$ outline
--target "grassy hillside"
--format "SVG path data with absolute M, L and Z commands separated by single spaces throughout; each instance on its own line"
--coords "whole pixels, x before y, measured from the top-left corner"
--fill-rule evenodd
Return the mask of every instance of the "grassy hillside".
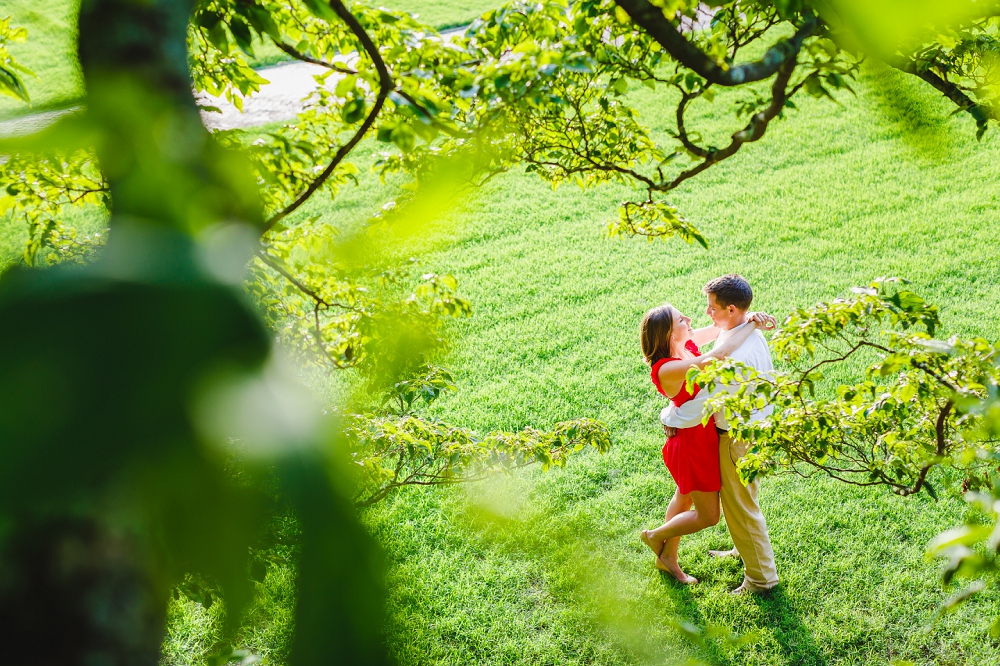
M 454 273 L 476 308 L 472 319 L 456 323 L 449 359 L 461 390 L 437 407 L 438 416 L 480 430 L 543 427 L 567 418 L 590 415 L 609 422 L 616 446 L 606 457 L 587 453 L 561 471 L 529 471 L 464 488 L 408 490 L 366 512 L 365 520 L 385 546 L 389 563 L 388 643 L 400 664 L 673 664 L 693 656 L 719 666 L 888 664 L 899 658 L 919 664 L 983 664 L 1000 662 L 1000 646 L 985 633 L 1000 604 L 995 591 L 936 621 L 936 610 L 951 591 L 940 589 L 937 564 L 924 560 L 924 546 L 935 534 L 966 519 L 972 510 L 958 499 L 898 498 L 884 491 L 852 488 L 821 478 L 777 477 L 764 481 L 761 501 L 771 529 L 782 586 L 771 598 L 731 598 L 726 592 L 741 581 L 737 562 L 710 562 L 704 551 L 728 545 L 724 524 L 681 541 L 681 559 L 702 584 L 687 589 L 658 574 L 638 538 L 638 530 L 657 523 L 674 488 L 658 454 L 663 438 L 655 417 L 662 404 L 639 357 L 636 326 L 644 310 L 667 299 L 704 325 L 702 284 L 714 275 L 740 271 L 755 285 L 755 307 L 783 316 L 795 307 L 844 294 L 849 287 L 882 275 L 905 275 L 940 308 L 950 331 L 998 337 L 995 304 L 1000 298 L 997 209 L 1000 198 L 1000 137 L 995 130 L 976 143 L 972 121 L 957 115 L 930 88 L 894 73 L 870 69 L 842 106 L 805 99 L 761 141 L 686 186 L 672 198 L 712 242 L 710 251 L 682 244 L 604 239 L 601 229 L 627 191 L 612 186 L 584 193 L 569 187 L 553 191 L 533 177 L 511 172 L 470 199 L 422 245 L 422 269 Z M 275 664 L 284 664 L 290 633 L 292 571 L 273 568 L 240 641 Z M 212 644 L 219 610 L 182 602 L 172 608 L 165 664 L 198 663 Z M 384 202 L 375 177 L 367 177 L 332 203 L 320 196 L 303 211 L 350 223 L 363 219 Z M 756 636 L 756 642 L 733 650 L 711 640 L 695 649 L 674 629 L 674 618 Z M 671 116 L 661 91 L 631 90 L 647 123 L 662 130 Z M 699 108 L 713 135 L 722 137 L 737 128 L 725 97 Z M 18 224 L 3 227 L 10 253 L 16 251 Z M 958 482 L 940 477 L 940 490 Z
M 671 627 L 670 617 L 759 635 L 759 643 L 730 653 L 713 644 L 696 655 L 714 664 L 886 664 L 899 657 L 919 663 L 976 664 L 998 662 L 1000 650 L 986 635 L 989 613 L 1000 612 L 996 593 L 935 624 L 935 609 L 949 593 L 939 588 L 937 565 L 924 561 L 924 545 L 940 530 L 963 521 L 968 510 L 961 500 L 902 499 L 880 490 L 858 490 L 824 479 L 774 478 L 763 482 L 762 502 L 771 530 L 783 588 L 772 600 L 732 598 L 726 592 L 741 581 L 737 564 L 710 562 L 704 551 L 728 544 L 723 525 L 681 541 L 681 559 L 702 583 L 689 590 L 657 574 L 637 537 L 638 530 L 658 523 L 673 486 L 658 454 L 663 438 L 655 418 L 664 400 L 654 392 L 638 353 L 637 325 L 644 310 L 667 299 L 706 325 L 701 287 L 712 276 L 740 271 L 756 288 L 755 306 L 781 316 L 798 306 L 833 297 L 880 275 L 902 275 L 938 304 L 951 331 L 995 338 L 1000 330 L 993 305 L 1000 297 L 1000 259 L 995 250 L 1000 174 L 1000 142 L 995 134 L 977 144 L 970 120 L 952 117 L 933 91 L 896 74 L 868 71 L 855 99 L 846 96 L 843 107 L 806 100 L 761 141 L 677 194 L 675 200 L 712 242 L 708 251 L 674 242 L 611 241 L 601 237 L 602 224 L 625 193 L 611 188 L 583 194 L 570 187 L 553 192 L 530 177 L 511 174 L 465 208 L 445 247 L 425 259 L 429 269 L 454 272 L 477 308 L 474 317 L 459 325 L 452 359 L 461 390 L 439 409 L 442 417 L 483 430 L 547 425 L 566 418 L 594 415 L 612 424 L 615 451 L 574 461 L 563 472 L 525 474 L 462 491 L 409 491 L 371 512 L 370 521 L 391 548 L 394 627 L 392 644 L 402 663 L 674 663 L 687 651 Z M 636 89 L 645 121 L 656 127 L 669 118 L 657 92 Z M 705 119 L 719 133 L 734 126 L 723 106 L 704 106 Z
M 896 73 L 868 69 L 858 87 L 858 98 L 844 97 L 842 106 L 805 99 L 761 141 L 676 193 L 675 200 L 712 242 L 709 251 L 675 241 L 607 240 L 601 229 L 627 191 L 612 187 L 582 193 L 571 186 L 554 192 L 532 176 L 509 173 L 469 200 L 423 244 L 422 269 L 455 273 L 475 307 L 475 316 L 454 326 L 454 346 L 447 365 L 455 371 L 460 391 L 440 404 L 438 416 L 482 430 L 545 426 L 570 417 L 595 416 L 611 424 L 616 447 L 606 456 L 587 454 L 546 475 L 535 470 L 460 489 L 406 490 L 366 513 L 366 520 L 385 545 L 390 563 L 390 645 L 400 664 L 673 664 L 694 656 L 715 665 L 888 664 L 899 658 L 922 664 L 995 664 L 1000 648 L 985 633 L 1000 604 L 995 591 L 939 621 L 935 612 L 951 591 L 940 588 L 937 564 L 924 560 L 925 545 L 937 533 L 975 515 L 961 499 L 898 498 L 884 491 L 853 488 L 822 478 L 777 477 L 764 481 L 761 500 L 770 525 L 782 586 L 772 598 L 732 598 L 726 593 L 742 579 L 737 562 L 710 562 L 705 550 L 728 545 L 724 524 L 681 541 L 681 560 L 702 584 L 685 588 L 657 573 L 636 535 L 659 521 L 673 486 L 659 456 L 663 438 L 655 417 L 664 400 L 654 392 L 639 356 L 636 327 L 644 310 L 667 299 L 704 325 L 702 284 L 715 275 L 735 271 L 747 276 L 756 289 L 755 306 L 781 316 L 797 306 L 835 297 L 879 275 L 904 275 L 939 306 L 950 331 L 994 337 L 1000 332 L 993 305 L 1000 297 L 1000 259 L 995 251 L 1000 174 L 1000 141 L 994 131 L 977 144 L 971 120 L 954 116 L 932 91 Z M 287 644 L 288 571 L 275 571 L 243 641 L 280 664 Z M 303 215 L 321 214 L 346 225 L 362 220 L 382 203 L 383 194 L 370 177 L 332 203 L 317 199 Z M 175 609 L 176 641 L 168 645 L 171 663 L 180 663 L 210 644 L 209 615 L 188 604 Z M 715 641 L 695 649 L 674 629 L 674 619 L 757 637 L 756 643 L 732 650 Z M 670 114 L 661 91 L 631 90 L 647 123 L 662 129 Z M 711 133 L 722 136 L 734 127 L 725 98 L 700 108 Z M 960 480 L 941 476 L 935 485 L 954 489 Z

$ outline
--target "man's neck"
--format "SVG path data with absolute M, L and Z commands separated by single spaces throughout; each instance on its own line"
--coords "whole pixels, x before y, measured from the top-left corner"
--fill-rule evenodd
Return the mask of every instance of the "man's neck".
M 724 331 L 728 331 L 736 328 L 745 324 L 748 320 L 748 313 L 744 313 L 730 321 L 728 327 L 721 329 Z
M 730 337 L 730 335 L 735 334 L 735 331 L 748 321 L 748 317 L 744 315 L 743 317 L 735 318 L 728 329 L 722 329 L 716 341 L 720 343 Z

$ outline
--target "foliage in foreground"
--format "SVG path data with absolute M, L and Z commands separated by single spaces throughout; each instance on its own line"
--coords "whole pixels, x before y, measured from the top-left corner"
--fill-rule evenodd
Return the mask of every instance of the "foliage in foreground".
M 459 188 L 477 184 L 520 164 L 555 185 L 573 181 L 584 187 L 612 181 L 634 184 L 646 197 L 623 202 L 608 233 L 657 237 L 675 236 L 707 245 L 705 237 L 663 196 L 762 137 L 769 123 L 793 107 L 796 94 L 833 99 L 832 91 L 849 89 L 861 51 L 927 81 L 975 118 L 980 134 L 997 115 L 988 70 L 994 27 L 993 6 L 960 7 L 951 12 L 929 13 L 880 41 L 871 39 L 869 28 L 886 19 L 887 8 L 864 9 L 847 2 L 813 6 L 808 3 L 729 2 L 708 10 L 697 3 L 673 2 L 660 7 L 641 1 L 515 4 L 485 14 L 461 35 L 445 40 L 404 13 L 341 3 L 202 0 L 194 3 L 186 40 L 195 90 L 221 96 L 238 106 L 265 82 L 249 65 L 255 45 L 265 40 L 293 58 L 325 67 L 322 83 L 296 121 L 251 141 L 240 131 L 217 133 L 223 144 L 250 155 L 266 211 L 250 289 L 269 321 L 300 360 L 328 369 L 365 368 L 369 348 L 393 357 L 394 334 L 380 332 L 394 317 L 415 328 L 425 360 L 391 367 L 395 382 L 414 381 L 441 344 L 438 319 L 471 312 L 449 275 L 415 279 L 361 248 L 365 242 L 321 220 L 284 225 L 320 189 L 332 195 L 355 180 L 358 169 L 348 158 L 365 136 L 373 136 L 390 148 L 376 166 L 382 176 L 405 173 L 430 201 L 389 208 L 365 236 L 383 238 L 387 221 L 415 228 Z M 65 205 L 110 205 L 107 186 L 86 138 L 73 151 L 13 156 L 0 172 L 1 210 L 23 216 L 30 229 L 24 262 L 84 260 L 107 234 L 82 235 L 59 220 Z M 747 89 L 736 116 L 749 122 L 718 147 L 686 118 L 695 103 L 711 103 L 718 90 Z M 676 103 L 675 126 L 665 143 L 644 126 L 623 95 L 631 81 L 664 91 Z M 359 461 L 363 470 L 384 467 L 379 460 Z M 0 41 L 24 38 L 15 28 Z M 756 85 L 772 78 L 769 90 Z

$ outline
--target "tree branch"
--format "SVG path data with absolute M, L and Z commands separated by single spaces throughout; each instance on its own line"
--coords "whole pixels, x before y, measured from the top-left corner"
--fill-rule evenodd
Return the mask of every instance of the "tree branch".
M 322 186 L 343 160 L 361 140 L 372 126 L 383 107 L 386 99 L 393 87 L 392 80 L 387 67 L 376 46 L 361 24 L 346 7 L 341 0 L 330 0 L 331 8 L 347 25 L 357 38 L 366 54 L 371 58 L 379 78 L 379 90 L 374 105 L 361 125 L 349 141 L 338 150 L 327 167 L 310 184 L 293 202 L 266 221 L 263 233 L 267 232 L 276 224 L 297 209 Z
M 678 129 L 678 133 L 677 137 L 685 148 L 692 154 L 700 158 L 704 159 L 709 157 L 710 151 L 695 144 L 690 140 L 685 126 L 684 115 L 688 103 L 701 96 L 708 87 L 707 85 L 698 91 L 689 93 L 682 90 L 682 98 L 678 105 L 676 112 L 676 124 Z
M 986 124 L 990 119 L 999 120 L 988 107 L 979 104 L 966 95 L 958 85 L 943 78 L 928 68 L 919 69 L 914 61 L 910 59 L 899 58 L 886 60 L 888 65 L 903 72 L 916 76 L 929 84 L 958 106 L 959 110 L 967 112 L 975 119 L 978 127 L 985 128 Z
M 952 409 L 954 404 L 951 400 L 948 400 L 941 410 L 936 421 L 935 427 L 936 439 L 936 455 L 940 457 L 944 455 L 947 444 L 945 433 L 946 420 Z M 925 484 L 926 477 L 929 471 L 938 462 L 932 462 L 922 468 L 916 482 L 912 488 L 908 488 L 903 490 L 898 493 L 902 496 L 908 496 L 919 492 Z
M 753 116 L 745 128 L 733 134 L 731 143 L 723 149 L 709 152 L 707 157 L 696 166 L 683 172 L 670 182 L 658 184 L 650 189 L 661 191 L 668 191 L 676 188 L 684 181 L 697 175 L 715 164 L 732 156 L 746 143 L 756 141 L 763 137 L 769 122 L 782 112 L 789 95 L 786 88 L 796 66 L 796 55 L 784 60 L 778 70 L 778 74 L 772 85 L 772 99 L 767 108 Z
M 289 45 L 282 42 L 275 41 L 274 44 L 281 50 L 293 58 L 304 62 L 317 65 L 345 74 L 356 75 L 357 71 L 335 63 L 332 63 L 306 55 Z
M 664 17 L 662 9 L 645 0 L 614 0 L 622 9 L 675 59 L 710 82 L 723 86 L 737 86 L 766 79 L 780 70 L 783 64 L 796 58 L 803 41 L 819 27 L 819 21 L 813 16 L 809 16 L 790 39 L 779 42 L 766 51 L 760 60 L 747 63 L 728 68 L 721 66 L 714 60 L 688 41 L 678 29 Z

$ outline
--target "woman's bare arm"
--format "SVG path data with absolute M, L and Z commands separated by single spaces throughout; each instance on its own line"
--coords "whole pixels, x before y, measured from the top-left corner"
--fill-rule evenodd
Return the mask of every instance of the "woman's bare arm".
M 723 343 L 717 345 L 711 352 L 697 357 L 674 360 L 663 364 L 658 371 L 658 378 L 661 386 L 666 394 L 670 397 L 675 396 L 680 390 L 685 380 L 687 372 L 693 366 L 702 367 L 712 360 L 726 357 L 741 346 L 757 328 L 756 322 L 749 321 Z
M 696 345 L 700 347 L 708 343 L 716 340 L 721 332 L 719 328 L 713 324 L 713 325 L 693 330 L 692 335 L 692 339 Z M 766 330 L 770 330 L 774 328 L 776 324 L 774 317 L 762 312 L 749 312 L 747 315 L 748 320 L 757 322 L 759 329 Z
M 700 347 L 717 339 L 721 331 L 717 326 L 714 325 L 706 327 L 693 330 L 692 335 L 692 339 L 696 345 Z

